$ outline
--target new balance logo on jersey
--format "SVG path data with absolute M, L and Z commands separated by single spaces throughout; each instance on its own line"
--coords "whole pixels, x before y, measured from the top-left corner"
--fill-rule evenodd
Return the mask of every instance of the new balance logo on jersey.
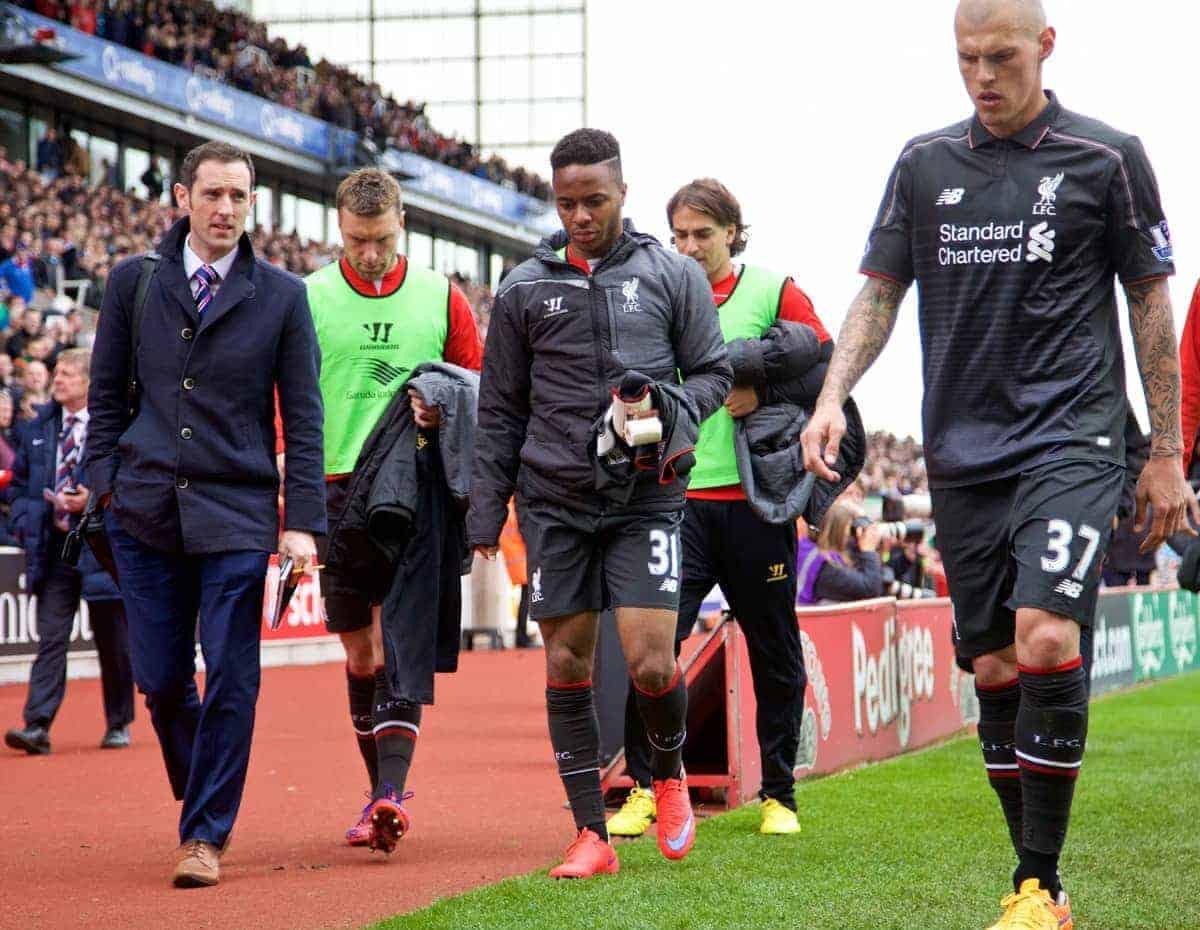
M 1042 222 L 1030 228 L 1027 246 L 1026 261 L 1031 263 L 1040 260 L 1051 263 L 1053 258 L 1055 231 L 1049 228 L 1047 222 Z
M 1063 579 L 1054 589 L 1055 593 L 1061 594 L 1070 598 L 1076 600 L 1080 597 L 1083 591 L 1084 587 L 1082 583 L 1068 579 Z
M 1032 211 L 1035 216 L 1051 216 L 1056 215 L 1055 203 L 1057 198 L 1056 192 L 1066 176 L 1061 172 L 1052 177 L 1048 176 L 1041 179 L 1038 188 L 1039 201 L 1034 204 Z
M 674 578 L 667 578 L 661 583 L 659 591 L 675 594 L 678 590 L 678 580 Z
M 940 206 L 958 205 L 962 200 L 965 193 L 965 188 L 949 188 L 943 190 L 936 200 L 935 205 Z
M 568 309 L 563 306 L 564 298 L 560 296 L 552 298 L 543 301 L 545 309 L 543 319 L 548 318 L 566 313 Z
M 541 584 L 541 569 L 539 566 L 530 576 L 530 590 L 531 588 L 530 599 L 531 603 L 539 603 L 543 600 L 543 596 Z
M 389 322 L 378 321 L 369 323 L 362 323 L 362 328 L 368 333 L 371 343 L 386 343 L 390 342 L 390 335 L 394 322 Z

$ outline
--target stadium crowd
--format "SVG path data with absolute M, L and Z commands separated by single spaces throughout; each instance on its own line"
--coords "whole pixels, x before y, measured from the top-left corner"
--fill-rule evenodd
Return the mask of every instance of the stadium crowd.
M 922 447 L 909 435 L 902 439 L 885 430 L 869 433 L 866 461 L 862 475 L 863 490 L 868 494 L 881 494 L 891 492 L 903 494 L 916 494 L 929 492 Z
M 89 281 L 83 303 L 98 310 L 111 268 L 122 259 L 148 249 L 180 215 L 174 207 L 155 201 L 138 198 L 107 184 L 94 186 L 87 184 L 88 164 L 74 159 L 74 151 L 79 150 L 68 135 L 67 158 L 41 173 L 20 160 L 9 160 L 7 151 L 0 146 L 0 290 L 20 300 L 18 306 L 65 312 L 72 302 L 56 293 L 59 279 L 70 282 Z M 255 249 L 272 263 L 303 277 L 336 258 L 337 248 L 259 226 L 252 234 Z M 490 303 L 490 289 L 457 275 L 454 280 L 463 288 L 483 326 Z M 4 325 L 7 309 L 0 309 L 0 326 Z
M 18 5 L 81 30 L 358 133 L 380 150 L 389 147 L 413 152 L 476 176 L 546 201 L 551 197 L 549 184 L 541 177 L 496 155 L 484 158 L 471 143 L 436 131 L 429 123 L 424 103 L 402 102 L 351 71 L 322 59 L 314 64 L 304 44 L 292 46 L 278 36 L 270 38 L 265 25 L 236 10 L 222 9 L 207 0 L 22 0 Z

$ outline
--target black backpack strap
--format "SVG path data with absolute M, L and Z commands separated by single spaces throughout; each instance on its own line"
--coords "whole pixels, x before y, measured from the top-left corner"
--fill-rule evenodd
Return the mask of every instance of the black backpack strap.
M 140 344 L 142 324 L 149 289 L 162 255 L 152 250 L 143 255 L 136 288 L 130 327 L 130 349 L 128 369 L 130 412 L 135 414 L 137 406 L 137 396 L 140 389 L 138 374 L 138 352 Z

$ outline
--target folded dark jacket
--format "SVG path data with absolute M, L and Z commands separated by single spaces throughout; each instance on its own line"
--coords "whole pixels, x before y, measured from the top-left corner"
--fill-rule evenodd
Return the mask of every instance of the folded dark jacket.
M 357 461 L 343 511 L 332 519 L 326 565 L 336 573 L 351 576 L 364 588 L 356 593 L 381 606 L 387 675 L 394 698 L 432 704 L 434 673 L 456 670 L 461 628 L 461 577 L 472 565 L 465 526 L 479 381 L 476 373 L 444 363 L 423 363 L 399 391 L 367 439 Z M 418 430 L 407 394 L 409 386 L 418 389 L 425 400 L 441 409 L 441 423 L 437 430 Z
M 802 515 L 811 526 L 820 525 L 829 506 L 857 478 L 865 461 L 867 437 L 858 409 L 851 398 L 843 408 L 848 425 L 834 470 L 840 475 L 837 482 L 824 481 L 805 471 L 799 440 L 824 381 L 828 357 L 810 326 L 781 320 L 770 327 L 761 339 L 736 339 L 727 346 L 736 385 L 755 387 L 760 403 L 756 411 L 735 421 L 734 441 L 739 477 L 750 506 L 763 521 L 783 525 Z
M 666 486 L 686 477 L 695 463 L 694 451 L 699 432 L 699 419 L 692 401 L 682 385 L 665 382 L 653 382 L 650 390 L 662 424 L 662 438 L 657 444 L 631 449 L 620 441 L 611 453 L 602 456 L 597 453 L 596 439 L 604 429 L 604 417 L 598 418 L 593 425 L 590 452 L 593 461 L 596 490 L 615 503 L 625 505 L 633 501 L 640 488 L 650 485 Z M 639 378 L 638 372 L 629 372 L 626 377 Z
M 811 408 L 819 394 L 827 367 L 827 356 L 814 330 L 806 325 L 789 321 L 777 321 L 758 339 L 736 339 L 727 345 L 735 386 L 750 386 L 756 389 L 761 404 L 788 402 Z

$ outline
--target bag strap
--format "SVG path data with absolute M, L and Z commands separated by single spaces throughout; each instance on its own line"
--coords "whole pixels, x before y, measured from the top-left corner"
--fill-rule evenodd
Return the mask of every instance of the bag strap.
M 130 331 L 130 350 L 128 370 L 130 401 L 133 402 L 139 389 L 138 366 L 138 352 L 140 344 L 142 324 L 149 288 L 162 257 L 158 252 L 151 250 L 144 254 L 141 264 L 135 294 Z

